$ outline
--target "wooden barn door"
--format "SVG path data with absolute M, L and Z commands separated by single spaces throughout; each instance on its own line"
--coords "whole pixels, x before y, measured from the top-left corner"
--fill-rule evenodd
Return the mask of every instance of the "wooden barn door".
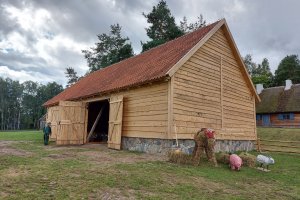
M 123 96 L 119 95 L 120 96 L 112 96 L 110 99 L 110 103 L 109 122 L 108 141 L 108 148 L 116 149 L 120 150 L 121 148 L 121 140 L 122 126 L 123 106 Z
M 86 109 L 85 103 L 79 102 L 66 101 L 62 101 L 59 103 L 60 111 L 60 121 L 59 121 L 57 137 L 56 142 L 57 145 L 78 144 L 83 144 L 86 131 L 85 130 L 85 122 L 87 111 L 87 107 Z
M 47 123 L 51 122 L 51 129 L 52 135 L 51 133 L 50 139 L 55 140 L 56 140 L 58 128 L 59 118 L 59 106 L 52 106 L 54 107 L 50 107 L 47 109 L 46 122 Z

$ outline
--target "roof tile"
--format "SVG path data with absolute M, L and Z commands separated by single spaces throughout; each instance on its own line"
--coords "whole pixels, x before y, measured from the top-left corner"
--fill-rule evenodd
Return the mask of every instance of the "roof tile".
M 75 100 L 81 98 L 85 98 L 92 95 L 102 94 L 131 86 L 153 81 L 167 76 L 167 72 L 185 55 L 218 23 L 218 21 L 191 33 L 185 35 L 149 50 L 145 52 L 112 65 L 103 69 L 101 69 L 90 74 L 80 80 L 75 84 L 65 90 L 45 103 L 44 106 L 50 106 L 56 104 L 62 100 Z

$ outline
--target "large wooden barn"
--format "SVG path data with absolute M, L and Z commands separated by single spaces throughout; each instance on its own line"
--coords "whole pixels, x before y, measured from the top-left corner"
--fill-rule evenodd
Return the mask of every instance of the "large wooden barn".
M 148 152 L 165 152 L 175 144 L 176 139 L 181 147 L 193 146 L 192 136 L 201 128 L 206 127 L 215 129 L 217 134 L 217 150 L 252 150 L 256 137 L 256 121 L 255 102 L 260 100 L 253 85 L 225 20 L 223 19 L 193 32 L 140 54 L 90 74 L 45 103 L 47 110 L 47 121 L 52 123 L 53 137 L 57 144 L 83 144 L 89 142 L 107 142 L 109 148 L 134 150 Z

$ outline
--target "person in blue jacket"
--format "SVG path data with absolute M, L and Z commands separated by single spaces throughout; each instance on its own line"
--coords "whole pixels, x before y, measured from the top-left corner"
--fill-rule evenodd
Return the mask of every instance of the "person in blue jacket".
M 44 145 L 48 145 L 49 143 L 49 137 L 51 134 L 51 129 L 50 125 L 52 124 L 48 123 L 47 123 L 43 130 L 44 136 Z

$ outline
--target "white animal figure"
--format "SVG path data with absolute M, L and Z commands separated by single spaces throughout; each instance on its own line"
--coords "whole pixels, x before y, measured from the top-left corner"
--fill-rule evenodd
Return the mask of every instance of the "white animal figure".
M 265 166 L 267 167 L 267 171 L 268 170 L 268 166 L 271 164 L 275 164 L 275 162 L 273 158 L 269 156 L 259 155 L 258 155 L 256 159 L 257 161 L 260 165 L 260 167 Z

